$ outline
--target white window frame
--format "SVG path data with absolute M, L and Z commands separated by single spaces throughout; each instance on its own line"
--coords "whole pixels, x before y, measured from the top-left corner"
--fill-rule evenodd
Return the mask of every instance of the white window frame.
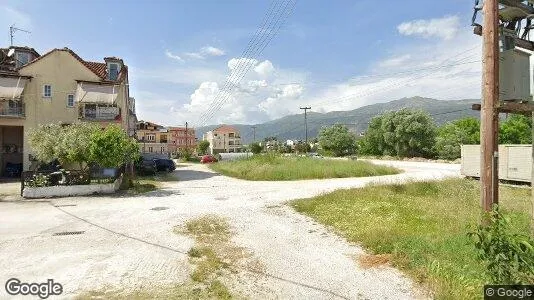
M 46 98 L 51 98 L 52 96 L 52 85 L 50 84 L 43 84 L 43 97 Z M 46 87 L 49 87 L 49 95 L 46 94 Z
M 154 134 L 147 134 L 146 137 L 147 137 L 147 141 L 155 141 L 156 139 L 156 135 Z
M 73 108 L 75 103 L 75 101 L 74 94 L 67 94 L 67 101 L 66 106 L 69 108 Z M 69 102 L 69 98 L 72 97 L 72 106 Z

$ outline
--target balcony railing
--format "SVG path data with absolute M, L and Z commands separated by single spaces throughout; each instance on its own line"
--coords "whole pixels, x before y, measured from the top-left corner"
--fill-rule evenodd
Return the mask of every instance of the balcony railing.
M 17 101 L 3 101 L 5 102 L 0 102 L 0 117 L 16 117 L 20 118 L 25 117 L 25 107 L 24 103 Z
M 79 118 L 84 120 L 93 121 L 121 121 L 121 112 L 120 108 L 116 107 L 99 106 L 91 105 L 86 105 L 79 108 Z

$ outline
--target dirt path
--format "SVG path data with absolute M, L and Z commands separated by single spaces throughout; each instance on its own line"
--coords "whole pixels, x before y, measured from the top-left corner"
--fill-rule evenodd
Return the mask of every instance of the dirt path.
M 188 277 L 190 267 L 186 253 L 194 243 L 190 237 L 174 234 L 172 228 L 192 218 L 207 214 L 215 214 L 228 218 L 233 230 L 232 242 L 238 246 L 246 248 L 262 266 L 253 272 L 243 271 L 236 275 L 232 289 L 252 298 L 318 299 L 404 299 L 422 297 L 409 279 L 395 269 L 387 267 L 368 269 L 361 268 L 354 258 L 364 252 L 360 247 L 348 243 L 306 217 L 296 213 L 285 204 L 288 200 L 312 196 L 340 188 L 361 187 L 369 183 L 384 183 L 436 179 L 459 175 L 459 165 L 427 163 L 376 161 L 381 164 L 389 164 L 406 170 L 403 174 L 371 178 L 359 178 L 281 182 L 251 182 L 220 176 L 201 164 L 178 168 L 176 173 L 182 181 L 167 184 L 165 189 L 138 197 L 90 197 L 55 199 L 50 203 L 0 203 L 0 282 L 12 277 L 28 281 L 41 281 L 52 278 L 63 284 L 66 296 L 89 290 L 107 288 L 140 289 L 185 281 Z M 55 236 L 51 234 L 63 231 L 86 231 L 82 235 Z M 165 210 L 150 210 L 161 206 Z M 7 296 L 2 289 L 0 298 Z

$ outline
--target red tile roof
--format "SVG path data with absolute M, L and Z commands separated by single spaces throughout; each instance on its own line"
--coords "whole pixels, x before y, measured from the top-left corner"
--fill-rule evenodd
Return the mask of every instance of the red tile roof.
M 79 61 L 102 80 L 104 81 L 108 81 L 107 76 L 107 65 L 106 63 L 87 61 L 84 60 L 73 51 L 67 47 L 60 49 L 56 48 L 48 52 L 22 67 L 23 68 L 36 62 L 52 53 L 56 51 L 65 51 L 71 54 L 75 58 Z M 117 80 L 122 81 L 126 75 L 128 69 L 125 64 L 122 69 Z
M 221 125 L 213 130 L 213 132 L 224 133 L 239 132 L 236 128 L 228 125 Z

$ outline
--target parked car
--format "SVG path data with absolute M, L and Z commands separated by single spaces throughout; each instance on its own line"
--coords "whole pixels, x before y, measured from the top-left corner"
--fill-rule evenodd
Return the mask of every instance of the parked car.
M 156 173 L 157 171 L 156 162 L 152 159 L 146 159 L 140 158 L 135 164 L 136 172 L 141 175 L 152 175 Z
M 211 163 L 219 161 L 212 155 L 205 155 L 203 156 L 202 157 L 200 161 L 202 163 Z
M 156 166 L 156 170 L 159 171 L 173 172 L 176 168 L 176 166 L 173 160 L 169 159 L 154 159 L 155 164 Z

